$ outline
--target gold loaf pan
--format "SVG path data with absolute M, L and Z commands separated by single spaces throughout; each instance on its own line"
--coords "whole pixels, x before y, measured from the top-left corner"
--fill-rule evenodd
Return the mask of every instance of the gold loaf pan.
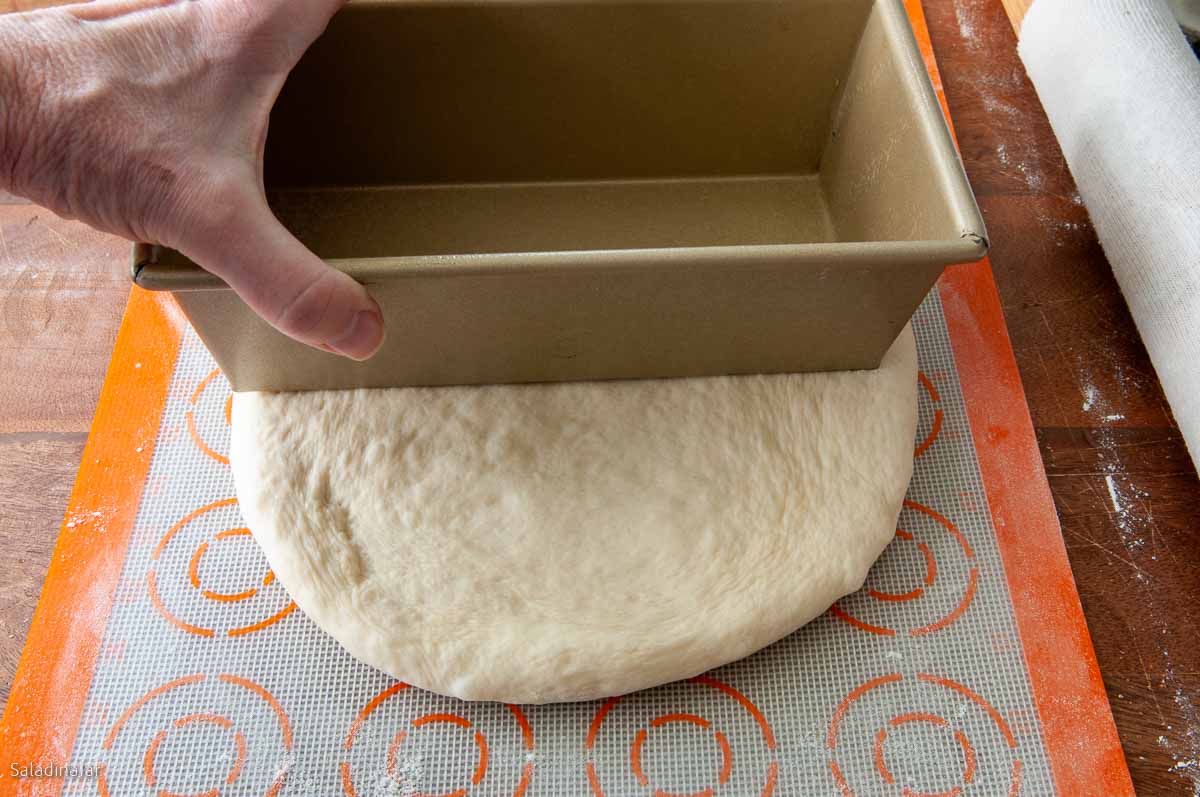
M 379 0 L 352 3 L 340 12 L 291 75 L 272 114 L 264 174 L 270 203 L 281 220 L 319 256 L 366 285 L 383 310 L 389 338 L 376 358 L 359 364 L 293 342 L 256 317 L 222 282 L 174 251 L 146 244 L 135 245 L 133 275 L 138 286 L 172 292 L 237 391 L 561 381 L 874 368 L 946 265 L 980 259 L 986 252 L 986 232 L 899 0 Z

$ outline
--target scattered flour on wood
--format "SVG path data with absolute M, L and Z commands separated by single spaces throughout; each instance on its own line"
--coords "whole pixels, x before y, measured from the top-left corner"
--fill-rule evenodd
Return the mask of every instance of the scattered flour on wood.
M 1087 384 L 1084 388 L 1084 400 L 1082 406 L 1083 411 L 1088 412 L 1094 407 L 1099 395 L 1099 392 L 1095 385 Z
M 956 22 L 961 36 L 970 49 L 979 49 L 980 45 L 977 34 L 977 29 L 974 23 L 974 13 L 973 0 L 958 0 L 953 5 Z
M 1153 578 L 1154 562 L 1158 561 L 1160 543 L 1151 496 L 1138 486 L 1136 476 L 1130 477 L 1122 460 L 1124 437 L 1109 425 L 1126 420 L 1119 408 L 1145 388 L 1145 379 L 1137 371 L 1128 371 L 1118 362 L 1105 362 L 1095 350 L 1077 357 L 1075 374 L 1081 389 L 1081 408 L 1099 429 L 1092 433 L 1092 443 L 1096 450 L 1096 469 L 1103 484 L 1099 488 L 1099 494 L 1115 528 L 1122 549 L 1112 553 L 1134 570 L 1135 595 L 1130 598 L 1145 607 L 1151 633 L 1165 639 L 1157 651 L 1162 663 L 1162 678 L 1155 693 L 1168 697 L 1174 705 L 1174 713 L 1184 721 L 1164 727 L 1156 743 L 1171 759 L 1170 772 L 1190 781 L 1195 797 L 1200 797 L 1200 696 L 1177 676 L 1173 663 L 1173 652 L 1165 641 L 1173 637 L 1161 605 L 1167 599 Z
M 1104 482 L 1112 517 L 1129 565 L 1135 569 L 1135 578 L 1141 588 L 1136 599 L 1148 608 L 1148 617 L 1160 626 L 1160 636 L 1168 636 L 1169 629 L 1162 613 L 1158 608 L 1159 592 L 1151 577 L 1141 564 L 1157 560 L 1153 511 L 1149 494 L 1136 486 L 1124 472 L 1120 460 L 1120 442 L 1110 430 L 1102 429 L 1095 433 L 1095 444 L 1104 455 L 1099 466 Z M 1194 797 L 1200 797 L 1200 694 L 1188 689 L 1174 671 L 1171 650 L 1164 646 L 1158 651 L 1163 660 L 1163 676 L 1160 686 L 1168 691 L 1185 725 L 1177 731 L 1170 725 L 1165 726 L 1172 736 L 1158 735 L 1157 744 L 1175 759 L 1168 771 L 1191 780 Z M 1089 385 L 1092 390 L 1085 389 L 1085 410 L 1089 397 L 1095 403 L 1099 394 Z M 1147 534 L 1152 544 L 1147 546 Z
M 1186 691 L 1180 683 L 1173 669 L 1168 664 L 1165 681 L 1174 689 L 1173 699 L 1187 723 L 1183 731 L 1182 745 L 1187 749 L 1181 753 L 1177 747 L 1171 748 L 1172 755 L 1176 756 L 1174 764 L 1168 770 L 1187 778 L 1192 782 L 1195 797 L 1200 797 L 1200 709 L 1197 705 L 1199 695 Z

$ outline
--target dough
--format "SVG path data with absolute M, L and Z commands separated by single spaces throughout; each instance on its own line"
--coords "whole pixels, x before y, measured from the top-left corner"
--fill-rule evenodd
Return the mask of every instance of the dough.
M 674 380 L 235 395 L 231 460 L 242 512 L 276 574 L 301 609 L 357 658 L 409 683 L 462 699 L 533 703 L 600 698 L 688 677 L 755 652 L 821 614 L 834 600 L 860 587 L 871 565 L 890 540 L 911 473 L 916 416 L 916 351 L 911 329 L 904 330 L 877 371 Z

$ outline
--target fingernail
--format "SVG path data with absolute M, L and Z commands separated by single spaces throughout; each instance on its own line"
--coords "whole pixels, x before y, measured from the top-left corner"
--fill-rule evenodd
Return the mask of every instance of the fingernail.
M 384 337 L 382 317 L 378 310 L 371 311 L 365 310 L 356 313 L 349 327 L 343 336 L 328 343 L 328 347 L 336 353 L 358 361 L 368 360 L 381 347 Z

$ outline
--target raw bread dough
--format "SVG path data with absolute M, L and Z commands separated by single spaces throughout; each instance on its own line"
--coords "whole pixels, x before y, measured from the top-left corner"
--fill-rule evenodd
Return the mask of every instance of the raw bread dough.
M 303 611 L 359 659 L 411 684 L 459 698 L 531 703 L 599 698 L 687 677 L 752 653 L 798 628 L 862 584 L 869 567 L 890 540 L 911 473 L 916 414 L 916 351 L 911 329 L 904 330 L 877 371 L 653 381 L 235 395 L 231 460 L 242 512 L 277 576 Z

